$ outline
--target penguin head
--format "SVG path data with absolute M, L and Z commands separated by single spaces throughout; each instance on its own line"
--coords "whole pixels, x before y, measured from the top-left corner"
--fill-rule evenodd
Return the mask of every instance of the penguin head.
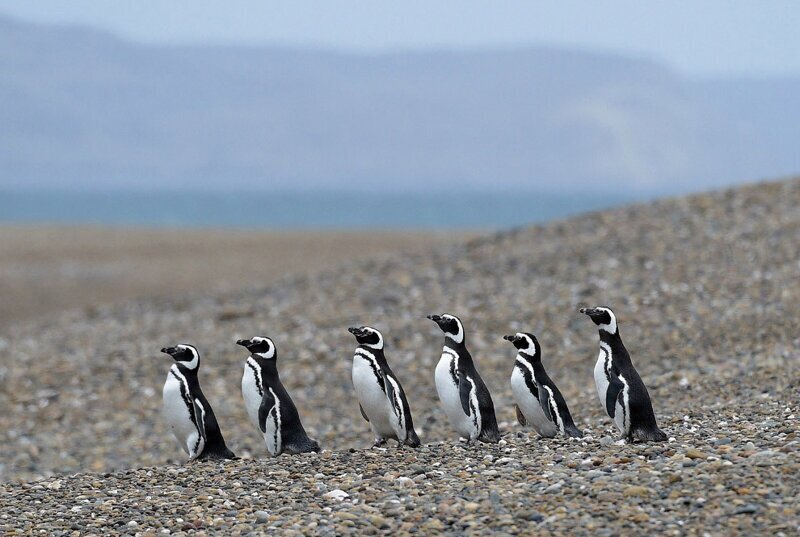
M 591 319 L 598 327 L 602 331 L 608 332 L 610 334 L 616 334 L 618 329 L 616 316 L 609 307 L 598 306 L 593 308 L 582 308 L 578 311 L 590 317 Z
M 506 335 L 503 339 L 511 342 L 519 352 L 521 354 L 527 357 L 533 358 L 536 357 L 540 357 L 540 346 L 538 340 L 533 334 L 519 332 L 513 335 Z
M 359 327 L 351 327 L 347 330 L 354 335 L 358 343 L 365 346 L 376 349 L 383 349 L 384 345 L 383 335 L 377 329 L 367 326 L 363 326 Z
M 440 315 L 428 315 L 427 318 L 437 323 L 441 330 L 445 333 L 445 337 L 451 339 L 457 343 L 463 343 L 465 334 L 462 323 L 458 317 L 447 313 Z
M 199 353 L 194 346 L 186 344 L 179 344 L 175 346 L 162 348 L 160 352 L 170 355 L 176 363 L 178 363 L 184 367 L 191 370 L 197 369 L 199 366 Z
M 265 359 L 274 359 L 276 356 L 276 348 L 272 340 L 267 337 L 256 336 L 250 339 L 243 339 L 237 340 L 236 344 L 246 348 L 252 354 Z

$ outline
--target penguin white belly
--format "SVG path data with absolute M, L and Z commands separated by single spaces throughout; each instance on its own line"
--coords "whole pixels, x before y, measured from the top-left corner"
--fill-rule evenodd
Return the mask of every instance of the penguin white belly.
M 281 407 L 280 401 L 275 395 L 273 390 L 269 388 L 275 402 L 273 407 L 267 414 L 265 426 L 264 437 L 266 446 L 270 454 L 274 456 L 280 455 L 283 451 L 281 426 L 282 422 Z
M 392 422 L 395 417 L 388 398 L 378 383 L 372 363 L 369 359 L 356 354 L 353 359 L 352 380 L 357 397 L 362 408 L 369 419 L 370 426 L 377 437 L 384 438 L 397 438 Z
M 605 369 L 606 353 L 602 350 L 600 351 L 594 370 L 594 375 L 598 396 L 604 410 L 606 407 L 606 396 L 609 384 Z
M 511 376 L 512 391 L 517 404 L 526 420 L 541 436 L 551 438 L 555 436 L 557 431 L 556 425 L 549 421 L 543 411 L 540 402 L 529 389 L 525 381 L 523 374 L 516 365 Z
M 258 418 L 262 395 L 259 391 L 257 382 L 256 373 L 247 362 L 244 367 L 244 371 L 241 384 L 242 394 L 247 413 L 253 426 L 260 430 Z
M 190 456 L 190 460 L 195 458 L 202 453 L 204 446 L 204 441 L 197 427 L 192 420 L 191 413 L 183 396 L 182 383 L 170 372 L 162 390 L 163 404 L 163 412 L 171 431 L 184 451 Z
M 471 440 L 476 439 L 480 431 L 473 418 L 465 414 L 462 407 L 459 388 L 451 375 L 451 363 L 458 359 L 449 352 L 443 352 L 435 370 L 435 381 L 438 394 L 443 410 L 458 434 Z

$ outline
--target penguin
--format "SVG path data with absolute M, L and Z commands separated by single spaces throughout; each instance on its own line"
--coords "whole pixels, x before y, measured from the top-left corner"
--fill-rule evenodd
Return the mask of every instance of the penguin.
M 241 386 L 246 409 L 252 423 L 262 433 L 268 452 L 273 456 L 277 456 L 285 452 L 294 454 L 320 451 L 319 443 L 308 436 L 301 422 L 297 409 L 288 393 L 281 382 L 277 368 L 277 352 L 273 341 L 266 337 L 255 337 L 251 339 L 239 339 L 236 344 L 244 347 L 251 353 L 245 363 Z
M 462 323 L 458 317 L 446 313 L 441 315 L 430 315 L 426 317 L 435 322 L 445 334 L 445 341 L 441 357 L 435 369 L 435 383 L 442 407 L 457 432 L 468 441 L 477 439 L 484 442 L 497 443 L 500 439 L 493 402 L 489 390 L 476 369 L 465 342 L 465 331 Z
M 395 439 L 399 445 L 403 444 L 415 448 L 421 445 L 420 441 L 414 428 L 410 407 L 401 384 L 390 368 L 384 354 L 384 340 L 380 330 L 367 326 L 347 328 L 349 332 L 354 335 L 358 344 L 353 357 L 352 376 L 353 385 L 358 399 L 361 413 L 365 420 L 369 422 L 375 437 L 374 447 L 382 446 L 389 439 Z
M 236 459 L 236 455 L 227 448 L 212 408 L 205 397 L 199 385 L 198 374 L 200 363 L 199 351 L 191 345 L 180 344 L 173 347 L 162 348 L 161 352 L 169 355 L 175 360 L 168 373 L 163 389 L 163 412 L 171 430 L 191 461 L 211 458 Z
M 565 400 L 557 387 L 547 374 L 541 362 L 541 347 L 537 339 L 533 334 L 520 332 L 513 335 L 505 335 L 504 339 L 511 342 L 518 351 L 511 379 L 512 391 L 517 402 L 516 412 L 519 423 L 523 426 L 529 424 L 543 437 L 551 438 L 559 434 L 568 437 L 580 438 L 584 435 L 575 425 Z
M 644 441 L 667 441 L 667 435 L 658 428 L 650 397 L 646 387 L 633 365 L 620 336 L 617 320 L 612 310 L 606 307 L 581 308 L 580 312 L 587 315 L 599 327 L 600 351 L 594 370 L 595 383 L 600 401 L 607 413 L 621 432 L 624 439 L 630 444 L 636 439 Z

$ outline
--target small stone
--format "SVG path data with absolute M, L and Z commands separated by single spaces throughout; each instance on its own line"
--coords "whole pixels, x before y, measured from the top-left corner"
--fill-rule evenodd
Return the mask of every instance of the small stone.
M 553 484 L 547 487 L 545 490 L 546 493 L 550 493 L 558 491 L 563 486 L 563 482 L 559 481 L 559 482 Z
M 645 497 L 650 495 L 651 491 L 648 487 L 640 486 L 629 486 L 623 492 L 624 497 Z
M 416 486 L 416 484 L 412 479 L 405 476 L 401 476 L 396 479 L 395 482 L 399 485 L 404 488 L 412 488 Z
M 709 456 L 707 454 L 695 448 L 691 448 L 687 450 L 685 455 L 690 459 L 705 459 Z
M 335 489 L 328 492 L 323 495 L 325 498 L 337 501 L 342 501 L 350 496 L 349 494 L 340 489 Z
M 759 509 L 758 505 L 752 504 L 746 504 L 738 508 L 734 511 L 733 515 L 747 514 L 751 514 L 756 513 Z

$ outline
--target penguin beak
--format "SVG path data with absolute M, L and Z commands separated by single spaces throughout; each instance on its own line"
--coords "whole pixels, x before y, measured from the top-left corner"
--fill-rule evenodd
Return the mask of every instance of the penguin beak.
M 358 337 L 362 335 L 362 331 L 361 328 L 355 327 L 350 327 L 349 326 L 348 331 L 355 336 Z
M 595 308 L 580 308 L 579 312 L 586 315 L 591 317 L 592 316 L 598 313 L 597 309 Z
M 251 344 L 251 341 L 246 339 L 241 339 L 236 341 L 236 344 L 242 346 L 246 348 Z
M 427 318 L 437 323 L 437 324 L 442 320 L 441 316 L 433 314 L 431 315 L 427 315 Z
M 167 354 L 171 356 L 175 353 L 176 350 L 175 347 L 165 347 L 161 349 L 161 352 Z
M 506 335 L 502 337 L 504 338 L 503 339 L 513 343 L 517 341 L 517 336 L 515 335 Z

